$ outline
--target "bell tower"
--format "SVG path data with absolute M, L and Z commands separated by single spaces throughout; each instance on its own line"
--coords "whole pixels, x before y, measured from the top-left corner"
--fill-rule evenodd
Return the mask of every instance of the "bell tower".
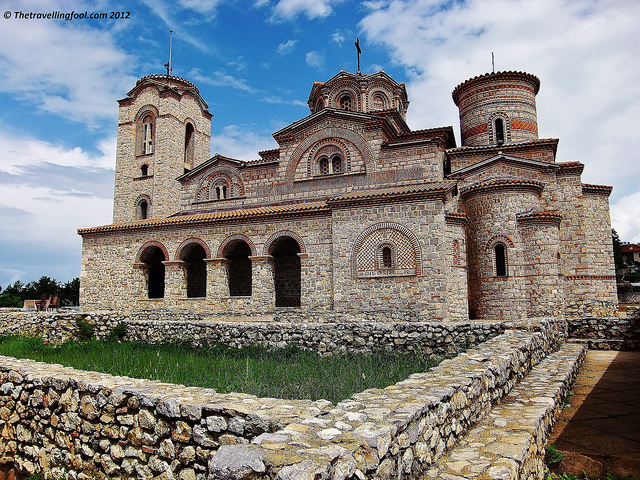
M 114 223 L 126 222 L 156 217 L 166 217 L 176 212 L 179 207 L 180 185 L 176 178 L 208 159 L 210 155 L 211 114 L 197 87 L 187 80 L 169 75 L 150 75 L 139 79 L 124 99 L 118 101 L 119 107 L 113 219 Z

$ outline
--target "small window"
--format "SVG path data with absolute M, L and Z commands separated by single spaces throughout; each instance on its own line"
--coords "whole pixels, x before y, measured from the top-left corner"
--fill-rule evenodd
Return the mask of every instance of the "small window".
M 140 213 L 140 218 L 143 220 L 148 218 L 148 206 L 147 202 L 143 200 L 139 205 Z
M 220 200 L 228 198 L 227 192 L 228 188 L 226 184 L 220 184 L 215 187 L 216 191 L 216 198 Z
M 382 260 L 383 268 L 387 268 L 388 269 L 392 268 L 393 265 L 392 260 L 392 255 L 391 248 L 387 246 L 386 246 L 382 248 Z
M 495 120 L 495 125 L 496 141 L 498 145 L 502 145 L 504 142 L 505 135 L 504 134 L 504 130 L 503 119 L 499 118 Z
M 153 142 L 154 130 L 153 117 L 150 115 L 146 115 L 143 120 L 142 139 L 142 143 L 141 154 L 149 154 L 153 153 Z
M 329 163 L 328 158 L 324 157 L 321 157 L 319 161 L 319 171 L 320 175 L 328 175 L 330 172 Z
M 332 157 L 331 168 L 331 173 L 340 173 L 342 170 L 342 160 L 340 156 L 336 155 Z
M 373 101 L 373 109 L 376 110 L 383 110 L 384 108 L 384 101 L 383 96 L 379 94 L 374 96 Z
M 189 121 L 185 128 L 185 134 L 184 157 L 184 172 L 187 173 L 192 169 L 194 165 L 195 145 L 194 127 Z
M 319 111 L 321 111 L 324 107 L 324 102 L 321 98 L 317 103 L 316 106 L 316 112 Z
M 506 250 L 503 244 L 497 243 L 494 248 L 495 256 L 495 272 L 496 276 L 503 277 L 507 277 L 506 260 Z
M 143 164 L 140 168 L 141 168 L 141 176 L 145 177 L 148 176 L 148 166 L 147 164 Z
M 340 99 L 339 103 L 340 105 L 340 109 L 351 111 L 352 109 L 352 100 L 350 96 L 348 95 L 343 95 Z

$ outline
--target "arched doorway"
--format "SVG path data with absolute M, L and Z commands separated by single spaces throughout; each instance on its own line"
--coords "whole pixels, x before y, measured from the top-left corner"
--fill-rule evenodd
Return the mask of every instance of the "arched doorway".
M 274 259 L 274 271 L 275 307 L 299 307 L 301 304 L 301 261 L 298 254 L 301 250 L 299 245 L 292 237 L 284 236 L 279 239 L 271 246 L 270 253 Z
M 208 256 L 205 249 L 196 242 L 187 246 L 183 251 L 181 258 L 186 264 L 186 272 L 187 294 L 187 298 L 202 298 L 206 296 L 207 267 L 204 259 Z
M 252 254 L 250 246 L 244 240 L 235 240 L 228 244 L 225 249 L 223 255 L 229 261 L 228 272 L 229 292 L 230 296 L 252 296 L 252 260 L 249 258 Z
M 149 246 L 142 254 L 140 258 L 146 269 L 148 276 L 147 281 L 148 299 L 155 299 L 164 298 L 165 276 L 165 266 L 162 262 L 166 260 L 165 255 L 161 248 L 154 246 Z

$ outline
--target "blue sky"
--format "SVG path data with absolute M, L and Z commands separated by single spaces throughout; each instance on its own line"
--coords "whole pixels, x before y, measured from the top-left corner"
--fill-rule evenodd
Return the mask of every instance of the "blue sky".
M 0 27 L 0 286 L 19 279 L 25 282 L 47 275 L 65 281 L 79 275 L 81 243 L 76 228 L 111 223 L 117 111 L 117 99 L 123 98 L 139 76 L 163 72 L 169 51 L 169 28 L 173 28 L 173 73 L 196 83 L 214 115 L 212 123 L 212 152 L 248 160 L 258 158 L 257 151 L 277 147 L 270 134 L 309 113 L 306 102 L 313 81 L 326 81 L 341 69 L 356 71 L 355 38 L 361 38 L 363 72 L 370 73 L 383 69 L 394 78 L 406 82 L 411 103 L 407 120 L 413 129 L 453 125 L 459 143 L 458 115 L 450 93 L 462 81 L 491 70 L 491 52 L 495 52 L 496 70 L 523 70 L 541 78 L 541 89 L 537 99 L 540 138 L 560 138 L 558 161 L 581 161 L 586 165 L 583 182 L 614 185 L 611 201 L 612 222 L 623 240 L 640 242 L 640 131 L 637 127 L 637 114 L 640 110 L 640 2 L 633 0 L 515 0 L 423 1 L 377 0 L 366 2 L 326 0 L 168 0 L 113 2 L 2 0 Z M 74 12 L 130 12 L 126 19 L 18 19 L 15 12 Z

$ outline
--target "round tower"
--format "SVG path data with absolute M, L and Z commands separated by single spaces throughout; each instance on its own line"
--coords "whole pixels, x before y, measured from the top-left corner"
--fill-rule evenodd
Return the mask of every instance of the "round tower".
M 539 89 L 540 81 L 536 76 L 523 72 L 499 72 L 485 74 L 468 80 L 457 86 L 452 93 L 453 100 L 459 108 L 462 146 L 488 146 L 522 142 L 538 139 L 538 133 L 535 97 Z
M 170 216 L 180 208 L 180 183 L 175 179 L 209 158 L 210 148 L 211 114 L 197 87 L 185 79 L 168 75 L 149 75 L 138 80 L 135 87 L 119 102 L 119 113 L 115 175 L 114 210 L 114 223 Z

